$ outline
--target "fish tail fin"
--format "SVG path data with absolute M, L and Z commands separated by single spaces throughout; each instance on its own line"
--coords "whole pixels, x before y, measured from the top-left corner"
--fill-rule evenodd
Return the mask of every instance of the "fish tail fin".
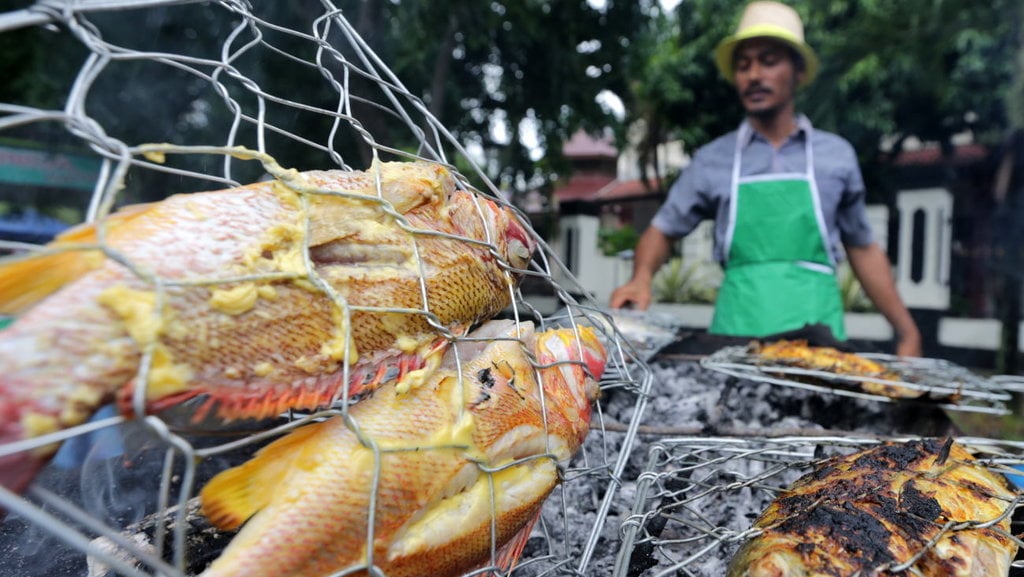
M 23 259 L 12 260 L 0 266 L 0 314 L 16 315 L 48 296 L 91 269 L 90 260 L 77 251 L 51 253 Z
M 297 429 L 260 450 L 254 457 L 244 464 L 227 470 L 215 476 L 201 491 L 202 511 L 212 524 L 220 530 L 234 530 L 261 509 L 266 506 L 274 492 L 274 488 L 280 485 L 291 470 L 294 463 L 303 457 L 304 451 L 310 444 L 308 440 L 319 432 L 325 423 L 314 423 Z
M 99 251 L 71 249 L 75 245 L 87 245 L 96 243 L 98 239 L 95 223 L 85 223 L 74 227 L 60 234 L 48 247 L 55 250 L 26 258 L 16 258 L 0 265 L 0 314 L 15 315 L 97 267 L 104 261 Z M 104 225 L 108 232 L 124 226 L 151 208 L 152 204 L 129 206 L 104 219 Z M 60 247 L 69 249 L 61 252 Z

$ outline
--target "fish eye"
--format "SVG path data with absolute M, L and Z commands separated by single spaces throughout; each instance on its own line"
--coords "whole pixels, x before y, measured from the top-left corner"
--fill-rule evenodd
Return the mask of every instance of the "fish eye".
M 509 243 L 508 252 L 510 260 L 510 264 L 516 268 L 525 268 L 532 257 L 532 252 L 521 240 L 513 238 Z

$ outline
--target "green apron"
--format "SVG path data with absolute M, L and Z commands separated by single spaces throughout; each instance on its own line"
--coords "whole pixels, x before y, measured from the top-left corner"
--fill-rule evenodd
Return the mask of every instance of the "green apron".
M 725 276 L 717 298 L 714 317 L 709 331 L 716 334 L 758 337 L 801 328 L 807 324 L 821 323 L 829 326 L 837 339 L 845 339 L 843 308 L 835 272 L 835 262 L 828 247 L 826 229 L 813 172 L 812 134 L 809 128 L 806 137 L 807 172 L 740 177 L 741 144 L 747 141 L 751 128 L 746 122 L 740 128 L 733 163 L 729 227 L 726 236 Z

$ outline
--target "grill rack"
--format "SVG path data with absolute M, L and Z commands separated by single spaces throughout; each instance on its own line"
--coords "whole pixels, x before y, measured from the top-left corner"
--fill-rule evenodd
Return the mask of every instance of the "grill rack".
M 54 126 L 101 166 L 89 200 L 86 221 L 102 219 L 121 201 L 126 176 L 157 175 L 203 184 L 193 189 L 234 186 L 253 168 L 234 156 L 239 146 L 270 155 L 285 147 L 330 160 L 322 168 L 348 168 L 356 159 L 342 158 L 335 145 L 345 138 L 361 141 L 373 155 L 439 162 L 466 172 L 455 175 L 468 190 L 505 206 L 510 205 L 462 143 L 433 117 L 420 97 L 411 94 L 330 0 L 304 5 L 312 20 L 293 30 L 262 18 L 259 4 L 240 0 L 43 0 L 28 8 L 0 14 L 0 32 L 37 26 L 75 38 L 85 61 L 73 72 L 62 110 L 45 110 L 19 103 L 0 103 L 0 137 L 25 128 Z M 129 577 L 184 577 L 190 505 L 217 455 L 254 450 L 274 436 L 303 422 L 344 412 L 344 407 L 314 415 L 288 414 L 273 429 L 230 430 L 231 438 L 197 439 L 173 428 L 156 415 L 130 421 L 114 415 L 43 437 L 0 446 L 0 455 L 110 432 L 147 447 L 136 466 L 148 466 L 141 482 L 151 501 L 139 504 L 149 516 L 133 523 L 100 516 L 86 497 L 66 488 L 92 478 L 97 471 L 75 469 L 42 479 L 23 497 L 0 488 L 0 507 L 9 512 L 0 535 L 10 536 L 13 522 L 22 524 L 35 546 L 34 558 L 17 558 L 0 538 L 0 562 L 16 576 L 17 569 L 74 556 Z M 530 229 L 539 247 L 529 270 L 520 271 L 563 309 L 555 316 L 537 296 L 515 289 L 508 316 L 536 323 L 539 330 L 574 322 L 599 327 L 609 348 L 609 364 L 601 383 L 602 391 L 630 398 L 636 415 L 625 431 L 605 431 L 600 405 L 595 407 L 592 433 L 572 464 L 562 471 L 563 482 L 545 502 L 544 515 L 536 530 L 539 540 L 513 573 L 586 573 L 622 475 L 651 384 L 650 370 L 614 326 L 601 319 L 599 309 L 553 250 Z M 215 140 L 190 140 L 179 146 L 131 142 L 109 127 L 92 104 L 122 68 L 132 66 L 157 73 L 156 78 L 185 77 L 208 106 L 227 108 L 230 122 Z M 117 31 L 106 28 L 112 17 L 127 14 L 159 22 L 171 11 L 220 10 L 236 18 L 217 40 L 223 44 L 211 54 L 176 53 L 151 44 L 144 48 L 119 44 Z M 334 91 L 335 102 L 307 103 L 308 87 L 262 85 L 246 74 L 255 58 L 279 57 Z M 356 104 L 367 107 L 419 139 L 418 148 L 398 150 L 353 115 Z M 160 111 L 160 85 L 116 83 L 127 101 L 119 104 L 122 113 L 132 107 Z M 597 504 L 584 533 L 569 530 L 566 509 L 573 505 L 567 491 L 580 489 Z M 324 134 L 295 134 L 289 124 L 273 122 L 283 118 L 316 115 Z M 303 54 L 283 54 L 276 43 L 285 37 L 305 42 Z M 141 532 L 124 528 L 148 520 L 155 528 L 147 543 L 134 542 Z M 112 472 L 101 480 L 113 482 L 104 498 L 128 499 Z M 39 250 L 36 245 L 0 241 L 0 250 Z M 128 552 L 127 558 L 100 547 L 103 540 L 120 544 Z M 181 160 L 187 155 L 209 157 L 202 170 Z M 124 468 L 117 458 L 98 460 L 100 468 Z M 152 160 L 167 152 L 166 165 Z M 81 574 L 54 571 L 54 577 Z M 204 116 L 201 108 L 188 118 Z M 153 34 L 154 43 L 166 38 Z
M 927 403 L 947 410 L 1003 415 L 1011 413 L 1005 404 L 1013 397 L 1003 382 L 980 377 L 963 367 L 943 359 L 920 358 L 908 358 L 876 353 L 857 353 L 862 357 L 880 362 L 892 371 L 902 376 L 904 380 L 896 381 L 856 375 L 840 375 L 832 372 L 810 369 L 763 361 L 743 345 L 723 348 L 699 361 L 703 367 L 741 379 L 887 403 Z M 896 398 L 842 387 L 868 383 L 912 389 L 925 392 L 920 398 Z M 823 384 L 802 381 L 798 378 L 812 379 Z
M 908 441 L 910 437 L 801 436 L 772 438 L 702 437 L 683 437 L 667 439 L 651 444 L 643 471 L 639 475 L 631 514 L 621 525 L 621 546 L 616 559 L 613 577 L 665 577 L 671 575 L 710 577 L 724 575 L 730 559 L 742 542 L 760 533 L 751 525 L 778 493 L 825 458 L 849 453 L 888 441 Z M 1018 487 L 1024 478 L 1015 466 L 1024 465 L 1024 443 L 963 436 L 956 441 L 977 452 L 977 459 L 992 471 L 1016 476 Z M 1006 504 L 1003 515 L 1013 515 L 1024 503 L 1024 495 L 1018 491 L 1017 499 Z M 1024 540 L 1009 535 L 1019 547 L 1024 547 Z M 1011 563 L 1014 568 L 1024 568 L 1024 560 Z

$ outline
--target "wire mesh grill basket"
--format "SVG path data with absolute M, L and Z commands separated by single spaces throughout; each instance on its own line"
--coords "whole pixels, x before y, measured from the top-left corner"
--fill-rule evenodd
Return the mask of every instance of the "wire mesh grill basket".
M 907 358 L 875 353 L 857 353 L 858 356 L 878 362 L 892 378 L 846 372 L 813 369 L 762 359 L 747 346 L 724 348 L 702 359 L 701 364 L 706 368 L 744 380 L 793 387 L 825 393 L 888 403 L 899 402 L 927 402 L 948 410 L 996 414 L 1009 414 L 1006 403 L 1012 398 L 1005 385 L 997 381 L 984 378 L 961 366 L 941 359 L 919 358 Z
M 807 436 L 769 439 L 697 437 L 667 439 L 651 445 L 646 466 L 640 475 L 631 516 L 622 525 L 622 545 L 614 572 L 616 576 L 690 575 L 695 576 L 725 575 L 741 544 L 764 532 L 753 523 L 777 497 L 788 495 L 784 491 L 826 459 L 878 447 L 883 439 L 859 437 L 815 437 Z M 981 467 L 1020 483 L 1021 444 L 980 438 L 961 438 L 956 441 L 971 450 Z M 1019 489 L 1010 484 L 1017 497 L 993 500 L 1001 514 L 957 524 L 939 518 L 933 522 L 943 526 L 934 539 L 912 543 L 909 557 L 915 561 L 934 547 L 942 535 L 976 527 L 988 527 L 1011 516 L 1021 505 Z M 913 563 L 893 565 L 892 572 L 904 571 Z M 1007 543 L 1022 545 L 1019 538 L 1006 534 Z M 1011 525 L 1011 533 L 1020 533 L 1015 521 Z M 911 439 L 885 439 L 890 442 L 903 443 Z M 808 507 L 808 511 L 821 504 L 817 501 Z M 1011 565 L 1019 570 L 1021 563 Z
M 158 311 L 180 290 L 231 291 L 244 284 L 296 283 L 326 299 L 337 339 L 323 354 L 341 361 L 345 385 L 325 410 L 275 410 L 258 418 L 223 421 L 215 413 L 189 420 L 197 406 L 188 403 L 159 412 L 147 410 L 147 389 L 161 365 L 158 339 L 149 340 L 127 379 L 142 383 L 117 404 L 101 407 L 85 422 L 49 434 L 0 442 L 0 460 L 64 445 L 24 492 L 0 488 L 0 509 L 7 510 L 0 535 L 0 559 L 13 575 L 192 575 L 221 553 L 233 533 L 214 530 L 198 508 L 197 494 L 214 475 L 248 461 L 256 451 L 311 424 L 339 420 L 378 461 L 386 452 L 361 427 L 359 403 L 348 402 L 354 326 L 360 313 L 400 324 L 407 316 L 422 319 L 451 352 L 480 340 L 492 345 L 509 337 L 465 335 L 469 328 L 443 320 L 444 299 L 428 281 L 427 247 L 436 241 L 479 260 L 496 260 L 503 282 L 495 298 L 507 305 L 486 316 L 533 324 L 537 332 L 569 327 L 574 338 L 555 366 L 580 367 L 582 360 L 565 361 L 583 347 L 580 326 L 595 327 L 607 351 L 607 364 L 599 383 L 602 398 L 631 399 L 633 419 L 619 432 L 604 431 L 601 403 L 595 405 L 589 434 L 574 458 L 559 463 L 555 486 L 512 574 L 586 574 L 644 408 L 651 379 L 648 367 L 538 233 L 488 178 L 481 159 L 435 119 L 419 96 L 411 94 L 335 5 L 303 3 L 283 24 L 245 1 L 84 0 L 41 2 L 25 10 L 0 14 L 0 33 L 31 28 L 53 31 L 55 41 L 69 42 L 82 61 L 71 66 L 61 102 L 49 108 L 30 103 L 0 103 L 0 137 L 6 142 L 57 142 L 67 164 L 67 189 L 76 190 L 81 222 L 95 226 L 95 239 L 48 248 L 31 243 L 3 241 L 0 246 L 20 261 L 43 255 L 100 256 L 126 272 L 133 291 L 105 307 L 118 310 L 141 291 L 157 299 L 145 314 L 159 323 L 171 322 Z M 160 268 L 183 250 L 173 242 L 155 247 L 150 260 L 121 252 L 111 215 L 131 204 L 162 201 L 167 194 L 226 189 L 255 182 L 297 201 L 306 215 L 317 202 L 353 201 L 412 246 L 415 279 L 412 304 L 375 303 L 351 306 L 311 264 L 309 220 L 297 246 L 298 272 L 277 269 L 247 276 L 215 270 L 197 274 Z M 470 197 L 466 227 L 484 231 L 474 235 L 435 230 L 414 221 L 389 196 L 378 162 L 429 162 L 444 168 Z M 514 263 L 487 211 L 506 215 L 524 229 L 534 250 L 529 263 Z M 555 449 L 544 412 L 544 447 L 528 458 L 494 468 L 481 461 L 473 470 L 487 482 L 535 461 L 554 461 Z M 311 181 L 307 171 L 332 169 L 344 174 L 365 168 L 369 185 L 359 193 Z M 8 369 L 18 365 L 18 353 L 3 341 L 25 329 L 18 316 L 0 335 L 0 349 Z M 528 374 L 540 379 L 548 365 L 524 339 Z M 483 566 L 495 569 L 502 546 L 494 528 Z M 443 452 L 451 447 L 436 440 L 397 451 Z M 567 519 L 582 502 L 589 503 L 585 526 Z M 156 26 L 153 35 L 125 35 L 126 28 Z M 227 30 L 201 28 L 212 20 L 232 22 Z M 386 382 L 393 374 L 371 372 L 359 377 Z M 472 361 L 455 353 L 455 374 Z M 90 179 L 87 188 L 71 176 L 79 168 Z M 60 381 L 74 387 L 78 373 L 70 370 Z M 485 500 L 486 517 L 496 518 L 494 500 Z M 426 368 L 422 364 L 398 369 L 404 375 Z M 165 23 L 195 23 L 183 31 Z M 356 572 L 366 567 L 356 563 L 341 571 Z M 542 407 L 556 402 L 540 392 Z M 274 296 L 257 290 L 256 301 Z M 85 326 L 96 319 L 69 319 Z M 208 253 L 231 249 L 215 244 Z M 274 82 L 287 71 L 289 83 Z

